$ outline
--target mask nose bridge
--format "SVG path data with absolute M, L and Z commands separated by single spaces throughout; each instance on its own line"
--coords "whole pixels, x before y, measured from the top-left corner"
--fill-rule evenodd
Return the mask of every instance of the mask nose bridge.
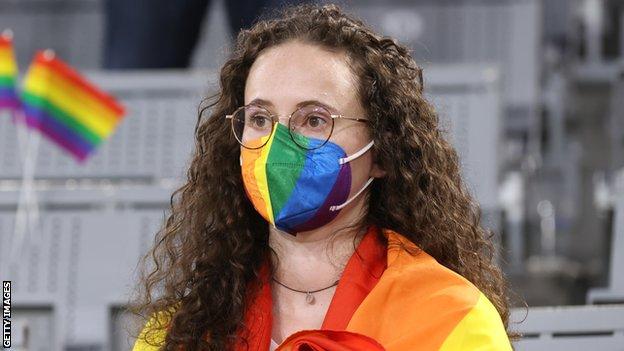
M 274 118 L 273 122 L 277 121 L 276 125 L 277 124 L 282 124 L 284 127 L 289 128 L 290 116 L 292 115 L 284 115 L 276 114 L 272 114 L 273 119 Z M 286 123 L 282 123 L 282 120 L 286 121 L 284 122 Z

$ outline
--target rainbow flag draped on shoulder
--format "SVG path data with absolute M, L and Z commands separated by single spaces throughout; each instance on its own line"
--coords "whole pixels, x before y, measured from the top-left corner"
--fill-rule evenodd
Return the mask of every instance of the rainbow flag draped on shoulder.
M 239 331 L 234 347 L 234 351 L 267 351 L 273 342 L 276 351 L 404 351 L 408 350 L 429 351 L 495 350 L 506 351 L 512 350 L 504 325 L 496 308 L 478 288 L 462 276 L 444 266 L 404 236 L 391 230 L 371 225 L 345 267 L 320 329 L 303 330 L 290 335 L 278 345 L 272 339 L 273 318 L 270 264 L 267 260 L 260 270 L 260 292 L 249 296 L 249 304 L 244 319 L 245 328 Z M 156 314 L 148 321 L 136 342 L 132 351 L 157 351 L 164 344 L 169 327 L 167 314 L 160 315 Z M 210 335 L 205 334 L 206 341 Z
M 103 141 L 111 135 L 122 120 L 125 112 L 123 107 L 111 96 L 102 91 L 83 77 L 74 69 L 59 59 L 50 51 L 40 51 L 36 55 L 24 79 L 23 89 L 21 94 L 26 124 L 31 128 L 37 129 L 48 138 L 68 152 L 76 159 L 81 162 L 85 161 Z
M 12 33 L 9 31 L 4 31 L 0 36 L 0 110 L 7 109 L 13 111 L 17 110 L 20 106 L 20 102 L 16 92 L 16 84 L 18 72 L 17 66 L 12 43 Z

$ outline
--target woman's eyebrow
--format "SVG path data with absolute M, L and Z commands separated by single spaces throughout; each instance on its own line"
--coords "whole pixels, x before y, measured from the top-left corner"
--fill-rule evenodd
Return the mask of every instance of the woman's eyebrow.
M 307 100 L 299 102 L 296 106 L 296 108 L 300 108 L 300 107 L 312 104 L 320 106 L 325 108 L 333 112 L 337 112 L 337 109 L 330 105 L 314 99 L 310 99 L 312 100 Z M 268 100 L 267 100 L 260 98 L 256 98 L 249 102 L 249 104 L 254 104 L 266 106 L 273 108 L 274 107 L 273 103 Z
M 265 105 L 267 106 L 274 107 L 274 106 L 270 101 L 260 98 L 255 98 L 255 99 L 249 102 L 249 104 Z
M 298 108 L 302 107 L 303 106 L 312 104 L 317 105 L 323 107 L 328 110 L 333 112 L 337 112 L 337 109 L 330 105 L 317 100 L 306 100 L 301 102 L 300 102 L 295 106 Z

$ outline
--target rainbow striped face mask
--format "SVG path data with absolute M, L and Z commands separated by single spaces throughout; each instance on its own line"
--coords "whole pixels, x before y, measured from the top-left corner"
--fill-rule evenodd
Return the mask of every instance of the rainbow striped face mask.
M 338 215 L 339 211 L 359 195 L 372 182 L 373 178 L 369 178 L 365 185 L 351 198 L 347 200 L 351 187 L 351 168 L 348 162 L 362 155 L 373 146 L 373 141 L 354 154 L 347 157 L 345 151 L 337 144 L 327 141 L 322 147 L 312 150 L 304 149 L 298 145 L 306 145 L 310 148 L 318 147 L 326 141 L 293 133 L 292 137 L 297 139 L 297 144 L 293 141 L 287 127 L 278 122 L 271 134 L 258 139 L 259 146 L 269 139 L 265 146 L 258 149 L 242 148 L 240 160 L 243 181 L 246 193 L 257 211 L 270 223 L 278 229 L 293 235 L 300 232 L 318 228 L 330 222 Z

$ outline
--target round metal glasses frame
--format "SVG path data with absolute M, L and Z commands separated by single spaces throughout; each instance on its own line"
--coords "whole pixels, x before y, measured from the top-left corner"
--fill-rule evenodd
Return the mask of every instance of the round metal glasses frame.
M 292 116 L 297 112 L 307 107 L 319 107 L 327 110 L 325 107 L 314 104 L 306 105 L 300 107 L 287 116 L 288 121 L 288 130 L 291 138 L 295 144 L 302 148 L 309 150 L 318 149 L 326 144 L 332 136 L 335 124 L 335 119 L 344 119 L 364 123 L 370 123 L 370 119 L 347 117 L 341 114 L 329 114 L 332 121 L 331 129 L 325 141 L 319 146 L 312 148 L 304 147 L 297 142 L 292 134 L 294 129 L 291 125 Z M 248 104 L 238 108 L 231 114 L 226 115 L 225 118 L 231 120 L 231 130 L 239 144 L 245 148 L 250 149 L 259 149 L 267 145 L 268 139 L 261 145 L 257 147 L 249 147 L 244 145 L 243 141 L 239 139 L 234 125 L 235 121 L 234 116 L 241 111 L 241 110 L 251 106 L 264 110 L 271 119 L 272 121 L 271 131 L 268 135 L 272 133 L 277 123 L 279 123 L 279 115 L 271 113 L 270 111 L 263 107 L 256 104 Z

